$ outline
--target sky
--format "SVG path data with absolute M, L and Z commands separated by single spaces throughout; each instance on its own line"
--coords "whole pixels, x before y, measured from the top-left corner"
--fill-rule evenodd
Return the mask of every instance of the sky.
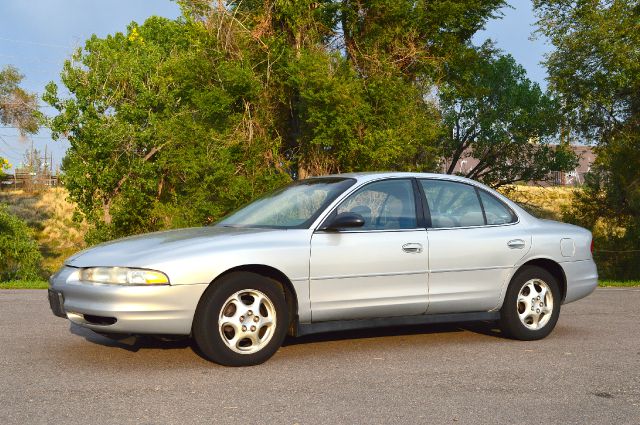
M 101 37 L 124 30 L 131 21 L 141 23 L 150 16 L 157 15 L 172 18 L 179 16 L 180 10 L 175 2 L 168 0 L 33 0 L 0 0 L 0 68 L 10 65 L 16 66 L 25 77 L 22 86 L 29 91 L 42 94 L 47 83 L 51 81 L 59 83 L 59 75 L 64 61 L 94 33 Z M 485 29 L 474 36 L 474 43 L 480 44 L 488 38 L 497 42 L 497 47 L 510 54 L 527 70 L 530 79 L 545 87 L 546 71 L 540 63 L 550 47 L 541 39 L 531 40 L 535 18 L 532 12 L 530 0 L 510 0 L 511 7 L 502 9 L 503 17 L 489 22 Z M 54 168 L 59 164 L 69 144 L 66 140 L 52 140 L 48 129 L 42 129 L 37 135 L 21 138 L 15 129 L 0 125 L 0 156 L 7 158 L 14 166 L 19 165 L 31 144 L 40 151 L 52 153 Z M 40 100 L 43 112 L 49 116 L 56 111 Z

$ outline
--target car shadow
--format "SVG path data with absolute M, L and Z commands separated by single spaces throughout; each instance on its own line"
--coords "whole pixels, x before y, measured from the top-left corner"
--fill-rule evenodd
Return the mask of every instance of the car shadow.
M 285 346 L 347 340 L 375 338 L 402 336 L 419 335 L 438 334 L 469 331 L 473 333 L 501 338 L 505 337 L 495 322 L 475 322 L 471 323 L 456 323 L 400 326 L 374 328 L 344 331 L 338 331 L 306 335 L 299 337 L 295 337 L 287 336 L 283 344 Z
M 70 325 L 70 332 L 75 335 L 83 337 L 87 341 L 99 345 L 123 349 L 132 352 L 136 352 L 142 349 L 182 349 L 191 347 L 198 353 L 193 344 L 192 339 L 186 336 L 159 336 L 143 335 L 121 334 L 101 334 L 72 323 Z
M 297 337 L 287 336 L 282 347 L 336 341 L 401 336 L 439 334 L 469 331 L 473 333 L 501 338 L 505 337 L 494 322 L 475 322 L 471 323 L 460 323 L 400 326 L 343 331 L 338 331 L 314 334 Z M 70 323 L 70 333 L 82 337 L 87 341 L 94 344 L 121 349 L 131 352 L 137 352 L 144 349 L 159 349 L 166 350 L 191 348 L 198 356 L 205 358 L 192 338 L 185 336 L 162 336 L 119 334 L 101 334 L 75 324 Z

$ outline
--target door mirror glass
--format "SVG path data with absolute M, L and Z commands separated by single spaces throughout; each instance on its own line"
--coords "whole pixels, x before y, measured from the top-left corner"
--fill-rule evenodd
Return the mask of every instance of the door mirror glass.
M 326 228 L 328 230 L 338 230 L 343 229 L 358 228 L 363 226 L 365 222 L 364 218 L 359 214 L 351 212 L 344 212 L 346 213 L 337 214 L 336 216 L 329 224 Z

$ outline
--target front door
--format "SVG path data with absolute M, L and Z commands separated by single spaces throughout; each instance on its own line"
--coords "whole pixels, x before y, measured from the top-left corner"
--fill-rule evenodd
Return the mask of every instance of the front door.
M 428 303 L 428 242 L 426 229 L 418 227 L 416 200 L 412 179 L 388 179 L 370 183 L 359 189 L 344 200 L 329 217 L 345 212 L 361 214 L 365 223 L 362 228 L 339 231 L 317 231 L 312 235 L 310 265 L 310 291 L 312 318 L 313 322 L 337 320 L 425 314 Z

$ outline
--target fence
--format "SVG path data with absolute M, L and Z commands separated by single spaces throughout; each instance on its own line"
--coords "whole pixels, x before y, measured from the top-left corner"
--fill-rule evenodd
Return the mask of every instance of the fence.
M 57 186 L 60 184 L 58 175 L 45 172 L 36 173 L 25 171 L 17 168 L 12 175 L 5 175 L 4 178 L 0 179 L 0 189 L 10 190 L 19 189 L 29 192 Z

